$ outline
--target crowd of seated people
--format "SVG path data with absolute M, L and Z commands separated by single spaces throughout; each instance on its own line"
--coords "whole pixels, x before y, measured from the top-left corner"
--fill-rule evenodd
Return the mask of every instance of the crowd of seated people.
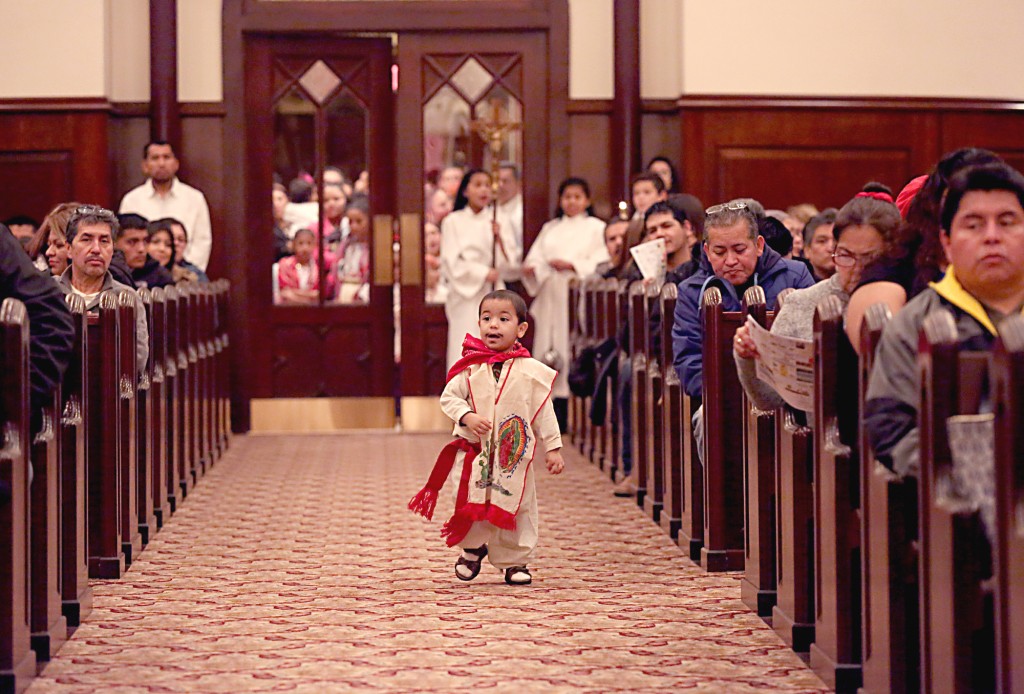
M 324 169 L 319 189 L 313 176 L 303 171 L 286 185 L 276 179 L 272 188 L 274 262 L 272 273 L 274 303 L 284 305 L 319 305 L 322 285 L 324 303 L 368 303 L 370 282 L 370 227 L 369 174 L 363 170 L 353 183 L 338 167 L 329 166 Z

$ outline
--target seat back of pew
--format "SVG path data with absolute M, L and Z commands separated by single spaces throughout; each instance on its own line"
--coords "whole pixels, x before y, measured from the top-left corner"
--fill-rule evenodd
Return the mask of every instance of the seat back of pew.
M 844 305 L 834 294 L 823 300 L 816 309 L 815 326 L 814 496 L 815 542 L 815 639 L 810 648 L 811 667 L 826 683 L 840 691 L 855 691 L 861 684 L 861 609 L 859 425 L 858 400 L 851 395 L 857 391 L 858 371 L 857 357 L 843 329 Z
M 185 464 L 183 459 L 184 453 L 182 443 L 183 439 L 181 413 L 182 374 L 179 369 L 178 331 L 179 317 L 178 304 L 180 295 L 176 287 L 167 287 L 164 291 L 165 304 L 164 309 L 166 336 L 164 368 L 166 403 L 167 479 L 166 497 L 170 512 L 174 513 L 183 500 L 185 489 L 182 473 Z
M 604 464 L 602 469 L 614 480 L 620 467 L 619 432 L 619 423 L 616 414 L 617 410 L 615 406 L 617 387 L 616 379 L 612 375 L 603 385 L 607 390 L 607 404 L 603 428 L 604 438 L 602 450 Z M 621 323 L 618 294 L 619 284 L 618 280 L 610 278 L 603 281 L 604 299 L 602 310 L 607 317 L 606 328 L 602 341 L 611 338 L 616 337 Z M 617 358 L 616 354 L 610 358 Z
M 596 343 L 598 332 L 598 294 L 599 280 L 594 277 L 587 277 L 583 283 L 582 290 L 584 313 L 582 324 L 582 345 L 591 346 Z M 584 417 L 578 447 L 583 454 L 593 461 L 593 455 L 596 436 L 593 425 L 589 417 Z M 585 397 L 582 404 L 585 413 L 589 409 L 593 398 Z
M 637 433 L 645 438 L 646 460 L 646 493 L 644 501 L 644 511 L 655 523 L 659 523 L 663 504 L 664 479 L 663 470 L 663 384 L 662 355 L 654 350 L 651 331 L 653 314 L 660 313 L 661 282 L 652 282 L 644 286 L 642 348 L 647 358 L 647 398 L 641 403 L 645 409 L 644 420 L 646 430 Z
M 581 280 L 574 276 L 568 282 L 569 329 L 569 343 L 570 347 L 569 364 L 575 364 L 582 348 L 580 322 Z M 569 400 L 569 417 L 570 439 L 573 443 L 577 442 L 585 414 L 583 406 L 583 399 L 572 393 Z
M 176 458 L 180 490 L 183 498 L 193 489 L 195 479 L 193 470 L 196 464 L 192 442 L 194 437 L 194 420 L 191 415 L 193 365 L 189 358 L 188 317 L 188 298 L 190 291 L 187 284 L 177 285 L 177 297 L 174 303 L 173 332 L 169 329 L 168 338 L 174 340 L 173 352 L 176 356 L 177 405 Z
M 613 330 L 613 317 L 607 312 L 607 283 L 602 280 L 596 279 L 593 283 L 593 305 L 596 312 L 592 345 L 596 345 L 604 341 Z M 591 451 L 591 461 L 597 464 L 602 471 L 606 467 L 609 451 L 607 446 L 608 436 L 607 418 L 603 421 L 595 421 L 591 418 L 589 423 L 591 427 L 592 438 Z M 593 408 L 593 397 L 588 405 Z
M 661 305 L 661 348 L 659 356 L 662 369 L 663 388 L 662 423 L 662 480 L 663 488 L 660 524 L 673 540 L 678 541 L 683 505 L 684 431 L 690 427 L 683 422 L 682 407 L 683 393 L 680 380 L 674 366 L 671 332 L 674 320 L 674 313 L 678 295 L 678 286 L 672 282 L 667 282 L 662 286 L 659 298 Z
M 942 308 L 925 317 L 918 359 L 922 397 L 919 412 L 919 498 L 922 689 L 926 691 L 974 692 L 994 689 L 994 645 L 982 583 L 991 573 L 991 556 L 978 513 L 965 506 L 952 485 L 952 460 L 945 421 L 952 415 L 978 413 L 983 395 L 987 392 L 990 353 L 961 351 L 954 316 Z
M 230 420 L 230 360 L 228 354 L 229 343 L 227 318 L 228 314 L 228 300 L 230 284 L 227 280 L 222 279 L 214 282 L 216 302 L 216 334 L 218 361 L 217 387 L 218 391 L 218 416 L 218 443 L 222 453 L 227 451 L 231 429 Z
M 25 305 L 11 297 L 0 303 L 0 425 L 0 688 L 11 691 L 22 690 L 35 673 L 36 657 L 30 646 L 28 583 L 30 564 L 28 540 L 29 490 L 29 325 Z
M 167 347 L 166 306 L 165 289 L 156 287 L 150 293 L 146 303 L 150 342 L 149 373 L 150 384 L 147 394 L 147 422 L 144 428 L 146 435 L 145 445 L 152 460 L 152 472 L 147 491 L 153 518 L 158 530 L 163 525 L 170 512 L 167 496 L 169 454 L 168 456 L 166 373 Z
M 92 592 L 88 582 L 88 566 L 86 513 L 88 428 L 86 424 L 89 418 L 88 377 L 88 328 L 85 302 L 79 295 L 69 294 L 66 299 L 75 327 L 75 339 L 71 358 L 63 379 L 62 392 L 64 403 L 60 425 L 62 439 L 61 454 L 61 510 L 61 581 L 62 611 L 69 627 L 77 627 L 92 609 Z
M 743 402 L 744 422 L 743 434 L 745 535 L 744 577 L 741 581 L 741 600 L 761 617 L 770 617 L 776 601 L 775 465 L 775 410 L 763 411 L 755 408 L 744 394 Z M 748 289 L 744 296 L 745 312 L 763 327 L 770 328 L 775 314 L 768 312 L 763 288 L 755 286 Z
M 93 578 L 119 578 L 125 570 L 125 558 L 122 546 L 122 500 L 121 496 L 120 439 L 122 424 L 120 390 L 120 359 L 134 357 L 134 344 L 129 355 L 123 355 L 120 342 L 116 294 L 106 291 L 100 298 L 96 315 L 90 315 L 88 321 L 88 395 L 89 401 L 87 465 L 88 473 L 88 505 L 87 524 L 88 532 L 89 576 Z
M 120 483 L 122 499 L 121 534 L 126 567 L 130 565 L 142 548 L 142 540 L 139 528 L 137 434 L 137 411 L 136 406 L 139 369 L 136 357 L 137 342 L 136 337 L 136 303 L 139 299 L 134 291 L 122 290 L 116 293 L 117 304 L 118 336 L 120 351 L 118 388 L 120 403 Z
M 60 519 L 61 499 L 60 446 L 62 439 L 58 431 L 62 400 L 61 389 L 59 383 L 43 407 L 39 431 L 30 431 L 31 441 L 30 457 L 34 475 L 30 489 L 30 613 L 31 643 L 38 662 L 47 662 L 67 639 L 67 623 L 62 611 L 60 588 Z
M 646 311 L 646 291 L 642 282 L 634 282 L 628 289 L 629 310 L 628 315 L 632 381 L 630 407 L 632 420 L 631 424 L 632 467 L 637 487 L 637 504 L 642 507 L 647 493 L 647 482 L 648 440 L 645 434 L 647 430 L 647 409 L 646 404 L 649 397 L 648 391 L 646 341 L 647 332 Z
M 997 689 L 1001 692 L 1024 691 L 1024 594 L 1024 538 L 1021 500 L 1024 496 L 1024 475 L 1021 468 L 1024 457 L 1024 318 L 1014 316 L 1006 319 L 999 326 L 1000 339 L 993 360 L 993 394 L 995 417 L 996 558 L 996 578 L 995 611 L 997 651 Z
M 147 545 L 151 536 L 156 533 L 157 525 L 151 491 L 153 483 L 155 464 L 154 450 L 150 440 L 150 434 L 153 423 L 152 418 L 152 401 L 151 394 L 154 358 L 152 312 L 152 292 L 147 288 L 138 289 L 139 298 L 142 302 L 147 319 L 149 355 L 145 366 L 138 375 L 136 391 L 136 434 L 135 441 L 137 518 L 141 544 Z
M 797 652 L 807 652 L 814 639 L 815 619 L 814 552 L 814 496 L 813 481 L 814 465 L 812 432 L 806 424 L 806 416 L 785 406 L 775 412 L 775 463 L 776 513 L 775 522 L 776 544 L 776 604 L 772 611 L 772 625 L 775 632 Z
M 705 452 L 704 465 L 704 542 L 701 552 L 701 566 L 709 571 L 740 570 L 744 569 L 743 502 L 742 392 L 731 353 L 731 346 L 736 331 L 746 316 L 741 312 L 727 312 L 723 310 L 721 292 L 717 287 L 710 287 L 704 292 L 702 305 L 703 337 L 702 367 L 703 371 L 703 419 Z
M 866 431 L 862 428 L 860 441 L 862 584 L 862 691 L 874 693 L 906 694 L 920 690 L 920 662 L 917 559 L 915 548 L 917 535 L 917 487 L 915 478 L 901 478 L 876 460 L 867 439 Z M 859 375 L 859 405 L 863 412 L 876 349 L 883 330 L 892 316 L 885 303 L 869 307 L 862 324 Z
M 205 470 L 201 444 L 201 409 L 200 404 L 201 394 L 200 389 L 201 377 L 199 361 L 196 315 L 198 311 L 198 291 L 195 283 L 185 283 L 179 301 L 179 309 L 182 314 L 179 325 L 184 341 L 182 348 L 184 358 L 188 363 L 185 379 L 187 384 L 185 402 L 185 410 L 189 425 L 187 431 L 188 435 L 186 444 L 190 459 L 189 474 L 194 486 Z

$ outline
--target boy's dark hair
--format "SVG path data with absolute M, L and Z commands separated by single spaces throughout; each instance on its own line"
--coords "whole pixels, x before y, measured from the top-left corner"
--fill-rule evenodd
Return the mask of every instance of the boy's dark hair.
M 636 184 L 643 181 L 647 181 L 651 182 L 657 192 L 660 193 L 667 191 L 663 180 L 659 174 L 648 172 L 636 174 L 630 181 L 630 191 L 631 193 Z
M 949 234 L 953 219 L 958 211 L 963 198 L 968 193 L 974 191 L 983 191 L 987 192 L 1000 191 L 1008 192 L 1016 196 L 1022 207 L 1024 207 L 1024 175 L 1005 163 L 992 163 L 962 169 L 950 179 L 941 213 L 941 233 Z
M 171 146 L 172 156 L 176 156 L 174 152 L 173 146 L 166 140 L 156 139 L 157 140 L 152 140 L 146 143 L 143 150 L 143 159 L 148 158 L 149 150 L 151 146 Z
M 127 230 L 148 230 L 149 222 L 145 217 L 134 213 L 123 213 L 117 215 L 121 233 Z
M 528 312 L 526 304 L 523 298 L 515 292 L 505 289 L 500 289 L 489 292 L 481 301 L 478 311 L 478 318 L 482 310 L 483 303 L 491 300 L 506 301 L 511 303 L 515 310 L 517 317 L 519 323 L 527 322 L 528 316 Z
M 805 247 L 809 247 L 813 238 L 816 229 L 823 224 L 834 224 L 838 213 L 837 208 L 827 208 L 813 216 L 805 225 L 802 233 Z

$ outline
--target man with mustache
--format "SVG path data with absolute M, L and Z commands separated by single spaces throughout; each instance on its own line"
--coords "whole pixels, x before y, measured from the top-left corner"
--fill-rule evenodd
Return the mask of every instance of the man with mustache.
M 129 290 L 135 298 L 136 328 L 136 353 L 138 370 L 142 371 L 146 365 L 149 349 L 148 324 L 141 300 L 132 288 L 113 279 L 109 270 L 119 230 L 118 218 L 109 210 L 96 206 L 83 206 L 76 209 L 68 224 L 66 236 L 69 247 L 69 266 L 57 281 L 64 294 L 77 294 L 84 299 L 87 310 L 92 311 L 97 307 L 103 292 L 113 290 Z
M 1024 175 L 1002 162 L 969 167 L 952 176 L 942 208 L 940 240 L 950 267 L 943 278 L 908 302 L 885 328 L 877 353 L 867 395 L 865 425 L 877 459 L 903 476 L 916 476 L 919 471 L 917 417 L 920 388 L 916 363 L 919 333 L 925 316 L 941 307 L 953 313 L 962 350 L 985 351 L 992 350 L 1000 321 L 1011 315 L 1024 312 Z

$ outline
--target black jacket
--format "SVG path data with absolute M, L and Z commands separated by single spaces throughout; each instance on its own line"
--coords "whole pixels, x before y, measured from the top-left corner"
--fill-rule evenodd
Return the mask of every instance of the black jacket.
M 172 285 L 175 283 L 170 272 L 151 256 L 147 254 L 145 264 L 140 268 L 131 270 L 131 276 L 134 282 L 137 287 L 146 287 L 150 289 Z
M 61 380 L 70 360 L 74 342 L 74 324 L 63 294 L 54 279 L 36 269 L 18 242 L 4 225 L 0 224 L 0 301 L 9 298 L 16 298 L 25 304 L 30 324 L 30 394 L 33 425 L 37 428 L 39 412 L 51 396 L 54 388 Z

